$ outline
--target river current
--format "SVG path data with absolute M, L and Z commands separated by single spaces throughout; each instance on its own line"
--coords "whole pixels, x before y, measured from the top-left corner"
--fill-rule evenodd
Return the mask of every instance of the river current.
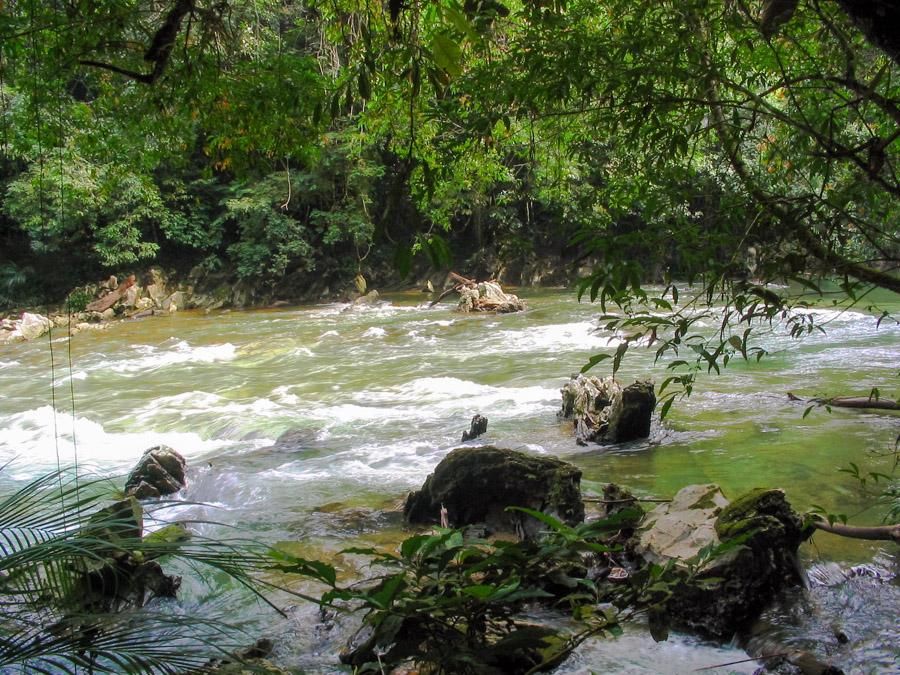
M 407 534 L 395 511 L 408 490 L 418 488 L 478 412 L 490 420 L 485 442 L 563 458 L 583 468 L 583 489 L 596 491 L 613 480 L 644 496 L 667 497 L 689 483 L 718 483 L 729 498 L 756 486 L 782 487 L 797 511 L 818 507 L 848 515 L 855 524 L 878 524 L 886 511 L 851 476 L 838 470 L 854 463 L 863 471 L 891 472 L 900 418 L 896 413 L 816 409 L 804 419 L 805 405 L 789 402 L 787 395 L 865 395 L 875 386 L 894 398 L 900 364 L 900 326 L 860 310 L 815 309 L 828 330 L 797 341 L 776 330 L 761 339 L 771 354 L 757 364 L 734 361 L 718 376 L 702 377 L 690 398 L 677 402 L 665 422 L 655 420 L 650 439 L 618 446 L 577 447 L 570 426 L 557 421 L 561 385 L 595 353 L 614 351 L 623 336 L 597 330 L 598 307 L 577 301 L 572 291 L 523 291 L 529 310 L 504 316 L 456 314 L 450 302 L 429 309 L 424 294 L 391 295 L 372 306 L 327 305 L 204 314 L 192 313 L 123 323 L 68 339 L 63 328 L 38 341 L 0 348 L 0 492 L 77 459 L 80 474 L 124 477 L 145 449 L 163 442 L 187 457 L 189 483 L 179 498 L 208 505 L 179 507 L 186 518 L 206 517 L 235 527 L 266 543 L 285 542 L 301 555 L 339 562 L 338 551 L 352 545 L 393 546 Z M 899 568 L 896 545 L 852 542 L 821 533 L 802 549 L 803 562 L 811 572 L 811 587 L 768 614 L 783 643 L 810 649 L 853 672 L 898 672 L 900 589 L 890 578 Z M 559 672 L 679 673 L 746 658 L 745 652 L 678 635 L 656 645 L 641 626 L 630 626 L 620 639 L 584 644 Z M 283 619 L 237 594 L 215 596 L 188 582 L 183 601 L 249 617 L 277 639 L 279 662 L 317 672 L 341 672 L 335 656 L 347 634 L 320 626 L 314 606 L 293 605 Z M 638 377 L 666 378 L 665 363 L 654 364 L 652 350 L 633 349 L 626 358 L 618 377 L 627 383 Z M 288 450 L 267 449 L 286 430 L 297 430 L 298 442 Z M 751 661 L 708 672 L 753 672 L 760 664 Z M 850 642 L 838 645 L 833 636 L 835 622 L 843 626 Z M 853 565 L 867 565 L 872 574 L 851 574 Z M 900 309 L 895 295 L 885 299 L 889 309 Z M 602 363 L 595 374 L 609 374 Z

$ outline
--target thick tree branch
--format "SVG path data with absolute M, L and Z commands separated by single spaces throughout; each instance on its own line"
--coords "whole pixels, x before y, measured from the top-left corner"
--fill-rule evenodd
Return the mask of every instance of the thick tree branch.
M 817 529 L 844 537 L 876 541 L 893 541 L 900 545 L 900 524 L 867 527 L 861 526 L 852 526 L 839 523 L 829 523 L 820 516 L 815 516 L 812 521 L 812 525 Z
M 871 42 L 881 49 L 900 65 L 900 33 L 896 28 L 900 23 L 900 4 L 893 0 L 837 0 L 837 3 L 867 38 Z
M 162 26 L 157 30 L 149 47 L 144 54 L 144 60 L 153 64 L 152 72 L 146 74 L 120 67 L 116 65 L 94 60 L 86 59 L 79 60 L 80 64 L 104 69 L 130 78 L 136 81 L 151 85 L 155 83 L 163 73 L 168 63 L 178 34 L 185 16 L 194 11 L 194 0 L 177 0 L 169 11 Z
M 811 255 L 835 269 L 839 273 L 852 276 L 862 281 L 900 293 L 900 277 L 851 261 L 833 251 L 823 244 L 821 238 L 809 230 L 807 226 L 798 219 L 794 213 L 765 192 L 753 178 L 742 157 L 739 143 L 730 130 L 719 100 L 718 83 L 714 73 L 716 72 L 708 53 L 703 53 L 703 64 L 707 70 L 706 86 L 711 115 L 712 125 L 736 174 L 753 199 L 775 220 L 789 226 L 799 241 Z

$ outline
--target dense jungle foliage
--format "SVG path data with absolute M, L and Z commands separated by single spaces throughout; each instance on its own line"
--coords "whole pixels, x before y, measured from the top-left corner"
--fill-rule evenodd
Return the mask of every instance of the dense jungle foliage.
M 7 304 L 61 299 L 77 283 L 155 262 L 185 270 L 198 266 L 296 297 L 312 276 L 340 279 L 392 270 L 407 275 L 415 253 L 427 264 L 445 268 L 453 258 L 471 271 L 496 272 L 538 259 L 596 262 L 595 293 L 671 278 L 783 278 L 827 271 L 898 290 L 900 282 L 888 272 L 897 262 L 897 140 L 900 129 L 896 37 L 881 29 L 897 11 L 891 3 L 771 2 L 496 1 L 430 2 L 159 0 L 93 2 L 6 2 L 0 13 L 0 165 L 1 301 Z

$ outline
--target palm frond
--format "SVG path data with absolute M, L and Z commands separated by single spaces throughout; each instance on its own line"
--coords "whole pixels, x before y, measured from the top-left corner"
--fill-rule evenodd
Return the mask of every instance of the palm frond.
M 204 571 L 218 571 L 274 608 L 260 589 L 269 585 L 257 581 L 254 573 L 266 563 L 265 549 L 245 539 L 209 538 L 195 535 L 187 540 L 143 536 L 143 508 L 132 498 L 109 503 L 108 497 L 115 492 L 107 479 L 76 481 L 60 470 L 38 478 L 0 500 L 0 669 L 53 673 L 82 671 L 120 673 L 176 673 L 199 668 L 213 656 L 220 656 L 238 647 L 238 629 L 215 619 L 151 612 L 141 606 L 159 587 L 142 585 L 141 572 L 149 567 L 154 574 L 163 574 L 156 561 L 179 560 L 204 577 Z M 150 509 L 154 524 L 164 524 Z M 156 508 L 165 508 L 170 503 L 160 502 Z

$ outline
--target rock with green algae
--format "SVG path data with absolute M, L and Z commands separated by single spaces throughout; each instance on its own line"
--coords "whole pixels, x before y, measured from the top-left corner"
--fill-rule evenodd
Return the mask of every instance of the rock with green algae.
M 484 522 L 491 531 L 516 533 L 531 538 L 546 527 L 534 518 L 504 511 L 507 506 L 519 506 L 541 511 L 571 525 L 583 522 L 584 510 L 580 488 L 581 471 L 573 465 L 558 459 L 488 446 L 458 448 L 450 452 L 438 465 L 420 490 L 409 495 L 404 510 L 405 520 L 415 523 L 439 523 L 443 507 L 450 525 L 457 527 Z
M 662 564 L 671 561 L 682 574 L 665 609 L 674 623 L 704 635 L 726 640 L 752 624 L 766 606 L 786 587 L 802 584 L 802 576 L 796 560 L 797 549 L 808 533 L 780 490 L 758 489 L 749 492 L 729 503 L 716 485 L 689 486 L 678 493 L 671 503 L 661 505 L 649 513 L 638 535 L 636 550 L 647 562 Z

